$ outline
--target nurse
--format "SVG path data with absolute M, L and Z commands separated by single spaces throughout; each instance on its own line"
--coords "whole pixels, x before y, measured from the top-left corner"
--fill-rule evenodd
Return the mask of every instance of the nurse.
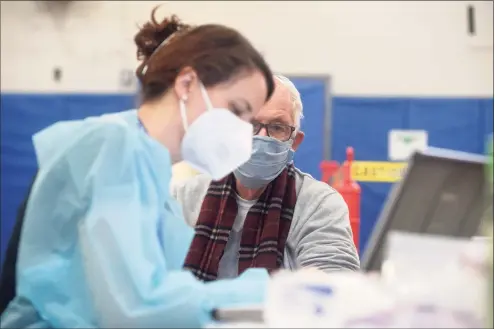
M 201 327 L 211 322 L 211 311 L 218 307 L 262 302 L 268 278 L 266 270 L 251 269 L 237 279 L 203 283 L 181 268 L 195 231 L 185 223 L 178 206 L 169 194 L 172 164 L 185 160 L 195 169 L 207 173 L 214 179 L 220 179 L 249 159 L 251 151 L 252 127 L 249 122 L 271 95 L 274 88 L 271 71 L 256 49 L 237 31 L 221 25 L 202 25 L 194 27 L 184 24 L 174 16 L 158 22 L 153 11 L 151 21 L 145 24 L 135 37 L 138 58 L 142 61 L 136 72 L 141 85 L 141 105 L 139 109 L 77 121 L 59 122 L 37 133 L 33 138 L 39 169 L 28 203 L 21 237 L 17 267 L 17 295 L 2 316 L 1 328 L 41 327 L 46 328 L 160 328 Z

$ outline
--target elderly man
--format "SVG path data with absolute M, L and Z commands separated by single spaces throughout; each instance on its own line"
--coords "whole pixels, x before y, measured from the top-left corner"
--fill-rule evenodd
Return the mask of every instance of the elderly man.
M 185 268 L 191 270 L 199 279 L 210 280 L 236 277 L 249 267 L 263 267 L 270 271 L 283 268 L 292 270 L 305 267 L 313 267 L 324 271 L 359 270 L 359 259 L 352 239 L 347 206 L 340 194 L 326 184 L 317 180 L 295 168 L 292 160 L 295 152 L 304 139 L 304 134 L 299 128 L 302 115 L 302 105 L 299 93 L 290 80 L 282 76 L 275 76 L 276 86 L 275 93 L 265 107 L 260 110 L 253 123 L 253 152 L 250 160 L 221 181 L 211 181 L 206 175 L 200 175 L 180 183 L 173 188 L 173 193 L 182 206 L 186 220 L 196 227 L 196 233 L 185 262 Z

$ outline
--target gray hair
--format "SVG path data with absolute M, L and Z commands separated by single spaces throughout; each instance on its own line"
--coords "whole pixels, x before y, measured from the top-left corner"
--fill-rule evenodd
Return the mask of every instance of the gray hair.
M 292 102 L 293 112 L 295 122 L 296 130 L 300 129 L 301 120 L 303 117 L 303 105 L 301 99 L 300 93 L 290 79 L 284 76 L 279 74 L 275 74 L 274 77 L 288 89 L 290 93 Z

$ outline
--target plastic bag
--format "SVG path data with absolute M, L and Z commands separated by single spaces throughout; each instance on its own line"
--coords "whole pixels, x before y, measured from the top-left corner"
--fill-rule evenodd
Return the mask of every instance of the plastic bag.
M 384 262 L 381 276 L 371 276 L 363 273 L 343 272 L 328 274 L 313 271 L 283 272 L 274 275 L 269 285 L 265 307 L 265 324 L 271 328 L 482 328 L 484 312 L 484 291 L 486 291 L 487 275 L 484 264 L 486 248 L 484 240 L 453 239 L 442 237 L 396 233 L 391 233 L 388 242 L 388 253 Z
M 484 268 L 485 241 L 454 238 L 391 232 L 388 239 L 388 253 L 382 269 L 382 280 L 387 290 L 394 293 L 396 301 L 396 306 L 393 311 L 393 318 L 392 327 L 409 328 L 482 328 L 484 313 L 484 304 L 483 293 L 486 289 L 486 274 Z
M 271 328 L 342 328 L 353 319 L 369 316 L 389 310 L 393 307 L 394 301 L 392 297 L 384 291 L 378 278 L 367 276 L 361 273 L 349 272 L 337 272 L 332 274 L 310 271 L 300 271 L 295 273 L 281 272 L 274 276 L 269 284 L 264 315 L 266 325 Z

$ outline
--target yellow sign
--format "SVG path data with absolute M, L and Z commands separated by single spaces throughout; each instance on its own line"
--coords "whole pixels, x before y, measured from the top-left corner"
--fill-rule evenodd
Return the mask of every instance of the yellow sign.
M 353 180 L 357 181 L 366 182 L 395 182 L 401 179 L 404 172 L 406 168 L 407 164 L 406 162 L 384 162 L 362 161 L 353 161 L 352 164 L 351 173 Z

